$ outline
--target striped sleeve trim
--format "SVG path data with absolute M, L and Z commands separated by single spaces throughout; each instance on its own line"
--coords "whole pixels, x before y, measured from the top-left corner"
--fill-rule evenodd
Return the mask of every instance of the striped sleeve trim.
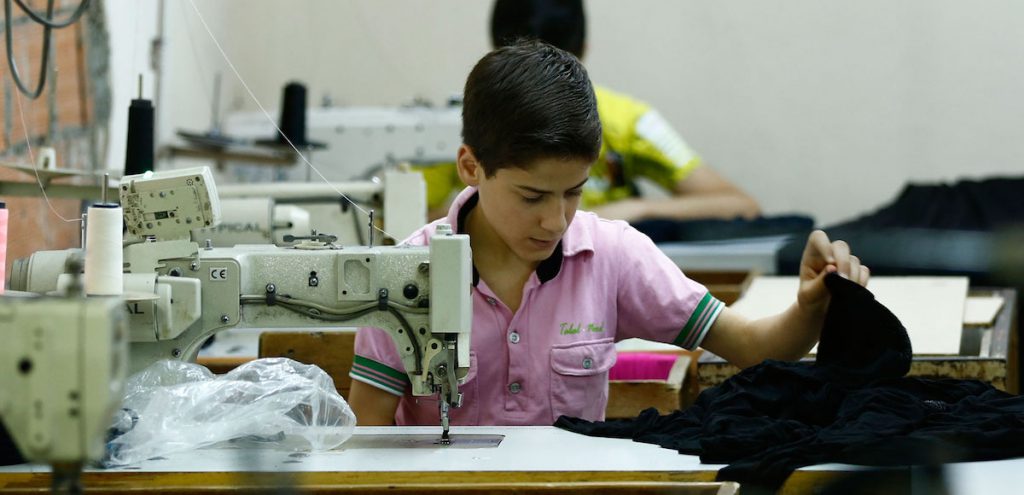
M 356 355 L 349 375 L 352 379 L 377 387 L 395 395 L 403 395 L 410 382 L 406 374 L 383 364 L 361 356 Z
M 708 292 L 701 300 L 686 324 L 675 340 L 674 344 L 681 347 L 692 350 L 698 347 L 715 321 L 725 305 L 720 301 L 715 298 Z

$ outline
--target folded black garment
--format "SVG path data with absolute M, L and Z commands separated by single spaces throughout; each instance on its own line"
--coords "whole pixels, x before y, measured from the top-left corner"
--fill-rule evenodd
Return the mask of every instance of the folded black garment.
M 832 295 L 815 364 L 767 361 L 744 370 L 722 384 L 704 391 L 690 408 L 662 416 L 653 408 L 643 411 L 636 419 L 596 422 L 561 416 L 554 426 L 593 436 L 625 438 L 678 450 L 682 454 L 699 455 L 703 463 L 729 465 L 718 472 L 718 479 L 778 489 L 795 469 L 809 465 L 835 462 L 877 466 L 888 466 L 999 459 L 1024 455 L 1024 400 L 973 380 L 935 380 L 904 377 L 911 363 L 911 347 L 903 325 L 863 287 L 832 274 L 825 279 Z
M 992 265 L 992 254 L 1000 231 L 1024 225 L 1024 176 L 990 178 L 982 180 L 961 180 L 951 184 L 935 183 L 909 184 L 890 202 L 867 214 L 823 227 L 830 237 L 843 239 L 857 247 L 858 256 L 868 264 L 875 275 L 967 275 L 975 285 L 1000 285 L 1005 283 L 998 267 Z M 797 274 L 806 240 L 796 237 L 778 251 L 776 270 L 778 274 Z
M 951 184 L 937 183 L 907 184 L 894 200 L 872 212 L 829 227 L 838 230 L 873 230 L 895 228 L 907 228 L 962 231 L 979 231 L 992 232 L 1000 228 L 1024 223 L 1024 176 L 996 177 L 979 180 L 964 179 Z

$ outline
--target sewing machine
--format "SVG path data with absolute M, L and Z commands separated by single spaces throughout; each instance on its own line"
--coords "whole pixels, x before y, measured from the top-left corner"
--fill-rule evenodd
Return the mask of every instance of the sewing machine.
M 13 445 L 0 445 L 0 455 L 6 463 L 27 461 L 51 464 L 53 472 L 52 488 L 58 492 L 70 492 L 79 486 L 79 475 L 84 463 L 101 458 L 112 415 L 120 404 L 128 360 L 128 331 L 123 299 L 115 297 L 81 298 L 79 281 L 72 279 L 67 297 L 39 296 L 32 297 L 0 296 L 0 361 L 5 372 L 0 374 L 0 419 Z M 76 273 L 80 270 L 79 266 L 69 270 Z
M 201 247 L 189 237 L 193 228 L 215 226 L 219 219 L 218 195 L 210 172 L 206 167 L 127 176 L 121 179 L 119 190 L 127 231 L 123 253 L 126 312 L 130 344 L 130 372 L 137 372 L 158 359 L 194 360 L 201 345 L 218 331 L 230 328 L 308 328 L 370 326 L 384 329 L 392 336 L 417 396 L 439 395 L 443 443 L 448 441 L 448 409 L 462 404 L 457 382 L 469 372 L 471 257 L 468 236 L 453 234 L 449 226 L 440 226 L 428 247 L 337 246 L 332 235 L 324 234 L 287 238 L 293 246 L 241 245 L 229 248 Z M 41 251 L 13 263 L 10 289 L 39 293 L 60 292 L 73 276 L 63 269 L 66 260 L 80 251 L 75 249 L 60 251 Z
M 194 234 L 200 243 L 209 238 L 216 247 L 245 243 L 274 243 L 283 246 L 282 236 L 314 229 L 335 234 L 343 245 L 365 243 L 362 227 L 367 219 L 339 197 L 339 190 L 366 208 L 373 208 L 383 221 L 383 229 L 399 242 L 426 222 L 426 186 L 421 172 L 400 170 L 404 164 L 448 163 L 453 161 L 461 141 L 461 106 L 451 106 L 440 108 L 415 105 L 404 107 L 309 107 L 305 113 L 309 140 L 326 143 L 326 149 L 305 154 L 317 168 L 315 176 L 311 167 L 301 166 L 273 168 L 236 163 L 227 173 L 236 184 L 219 184 L 223 217 L 219 226 Z M 224 125 L 225 133 L 241 140 L 254 140 L 278 134 L 273 124 L 262 112 L 235 112 L 228 116 Z
M 369 180 L 333 182 L 281 182 L 234 184 L 217 186 L 221 209 L 221 220 L 218 225 L 193 230 L 193 239 L 201 243 L 209 238 L 215 247 L 227 247 L 239 244 L 276 244 L 280 246 L 291 245 L 282 239 L 286 236 L 304 236 L 314 229 L 336 235 L 340 245 L 365 244 L 366 215 L 355 208 L 351 201 L 375 212 L 385 231 L 397 241 L 402 240 L 426 223 L 426 186 L 421 173 L 394 168 L 383 172 L 380 177 Z M 343 192 L 348 199 L 340 197 L 338 192 Z
M 308 140 L 325 143 L 325 149 L 312 152 L 308 155 L 327 181 L 367 180 L 382 167 L 405 162 L 416 164 L 445 163 L 453 161 L 462 142 L 460 134 L 462 127 L 461 104 L 434 107 L 415 102 L 411 105 L 398 107 L 338 105 L 310 106 L 306 109 L 306 135 Z M 223 126 L 226 134 L 245 140 L 253 140 L 278 135 L 274 125 L 262 111 L 231 112 L 226 118 Z M 266 181 L 270 179 L 311 182 L 315 177 L 309 167 L 289 167 L 271 170 L 264 166 L 240 166 L 235 166 L 235 173 L 249 182 Z

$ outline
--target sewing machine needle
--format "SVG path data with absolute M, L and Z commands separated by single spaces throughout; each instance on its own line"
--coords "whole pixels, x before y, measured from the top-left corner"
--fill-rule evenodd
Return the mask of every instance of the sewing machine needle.
M 449 433 L 449 407 L 446 401 L 442 400 L 440 404 L 440 412 L 442 428 L 443 428 L 440 443 L 442 445 L 450 445 L 451 441 Z

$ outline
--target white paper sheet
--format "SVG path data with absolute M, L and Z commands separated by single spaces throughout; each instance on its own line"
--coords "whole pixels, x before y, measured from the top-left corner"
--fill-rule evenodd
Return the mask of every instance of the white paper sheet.
M 958 355 L 959 351 L 969 279 L 965 277 L 871 277 L 868 286 L 877 299 L 898 317 L 907 329 L 915 355 Z M 798 277 L 756 277 L 742 297 L 730 307 L 750 318 L 758 318 L 779 313 L 795 302 L 799 283 Z

